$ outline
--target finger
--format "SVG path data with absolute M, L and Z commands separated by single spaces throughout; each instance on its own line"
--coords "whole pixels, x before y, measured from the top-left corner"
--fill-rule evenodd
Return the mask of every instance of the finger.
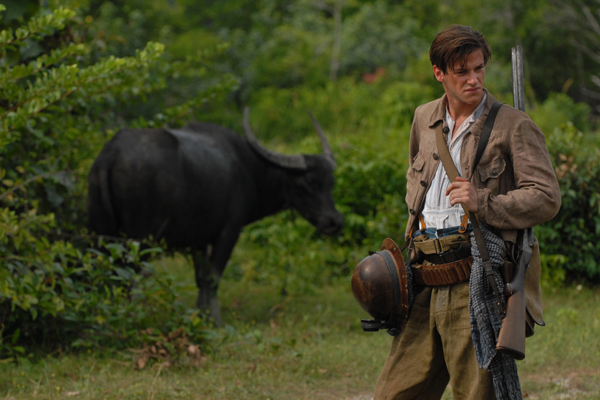
M 448 196 L 450 192 L 457 190 L 458 190 L 465 187 L 465 182 L 452 182 L 448 187 L 446 191 L 446 196 Z
M 468 180 L 462 177 L 458 176 L 456 179 L 457 182 L 468 182 Z
M 453 205 L 457 203 L 468 203 L 471 199 L 470 194 L 468 191 L 464 190 L 453 190 L 449 197 L 452 205 Z
M 453 206 L 458 203 L 461 203 L 464 199 L 465 198 L 458 193 L 452 192 L 449 197 L 450 203 Z

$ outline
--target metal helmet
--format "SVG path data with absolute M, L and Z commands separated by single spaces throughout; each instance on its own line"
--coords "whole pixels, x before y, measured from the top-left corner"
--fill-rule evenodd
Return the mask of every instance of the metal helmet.
M 408 319 L 409 309 L 412 299 L 412 274 L 410 268 L 405 265 L 400 249 L 392 239 L 388 238 L 383 241 L 381 251 L 371 254 L 358 263 L 353 273 L 352 280 L 352 289 L 355 299 L 364 310 L 372 316 L 373 320 L 361 320 L 361 326 L 366 331 L 377 331 L 381 329 L 387 329 L 390 335 L 396 335 L 403 331 Z

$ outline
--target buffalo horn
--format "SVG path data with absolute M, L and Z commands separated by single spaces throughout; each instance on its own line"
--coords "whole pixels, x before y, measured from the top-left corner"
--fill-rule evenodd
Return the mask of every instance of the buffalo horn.
M 275 164 L 282 167 L 296 169 L 306 169 L 307 167 L 303 155 L 287 155 L 274 152 L 262 146 L 252 132 L 250 127 L 249 118 L 249 109 L 247 106 L 244 110 L 243 125 L 246 138 L 250 144 L 262 157 Z
M 332 165 L 332 166 L 335 171 L 337 164 L 334 157 L 333 152 L 319 123 L 310 110 L 308 112 L 313 122 L 313 124 L 319 136 L 323 150 L 323 154 Z

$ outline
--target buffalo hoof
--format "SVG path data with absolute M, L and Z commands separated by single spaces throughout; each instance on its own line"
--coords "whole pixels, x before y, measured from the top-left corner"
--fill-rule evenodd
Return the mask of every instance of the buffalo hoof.
M 197 303 L 197 307 L 202 313 L 206 321 L 213 322 L 215 326 L 220 327 L 224 326 L 221 316 L 219 304 L 217 299 L 209 299 L 208 302 L 199 295 Z

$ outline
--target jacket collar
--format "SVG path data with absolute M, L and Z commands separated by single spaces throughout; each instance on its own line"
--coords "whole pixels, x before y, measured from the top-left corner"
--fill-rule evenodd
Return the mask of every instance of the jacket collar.
M 446 127 L 445 117 L 447 105 L 447 96 L 448 95 L 444 94 L 438 103 L 433 113 L 431 114 L 429 122 L 429 127 L 432 128 L 441 121 Z M 492 106 L 497 100 L 494 96 L 493 96 L 484 88 L 485 93 L 487 94 L 486 103 L 484 109 L 482 113 L 475 123 L 471 130 L 472 131 L 480 132 Z M 475 128 L 480 126 L 481 125 L 480 129 Z

